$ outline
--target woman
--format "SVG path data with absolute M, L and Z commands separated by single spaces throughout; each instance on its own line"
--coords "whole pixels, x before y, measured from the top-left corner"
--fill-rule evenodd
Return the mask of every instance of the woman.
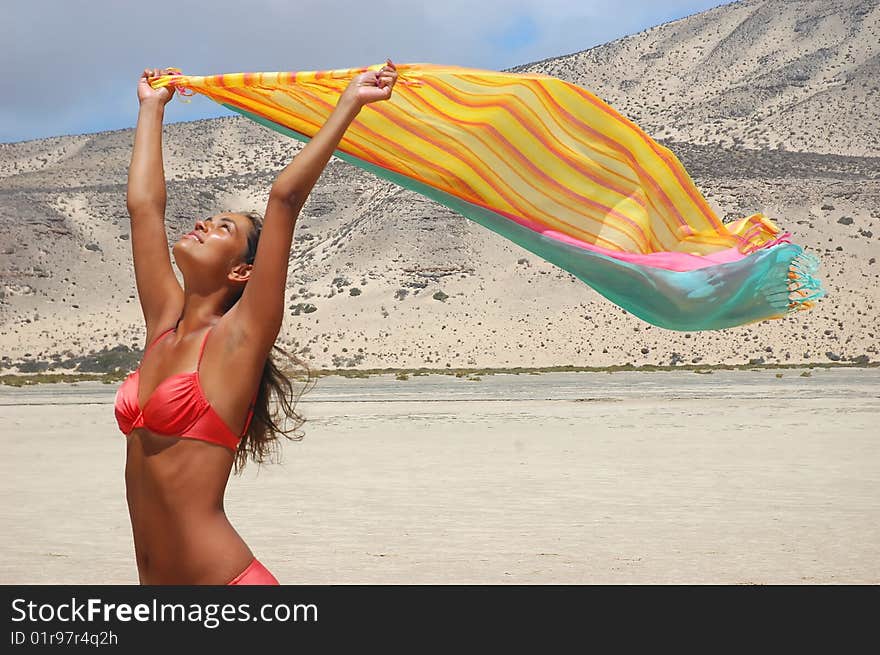
M 168 71 L 144 70 L 138 85 L 139 112 L 128 182 L 127 196 L 136 283 L 146 326 L 146 347 L 140 367 L 121 385 L 116 398 L 116 418 L 127 439 L 125 480 L 139 576 L 141 584 L 279 584 L 273 575 L 260 563 L 226 518 L 222 500 L 233 464 L 238 472 L 249 457 L 261 462 L 283 432 L 269 415 L 269 391 L 275 391 L 287 415 L 302 423 L 283 393 L 291 387 L 269 357 L 282 323 L 287 268 L 295 221 L 306 199 L 351 122 L 365 104 L 390 98 L 398 74 L 390 59 L 380 71 L 360 74 L 351 81 L 324 126 L 274 181 L 263 220 L 251 213 L 223 213 L 195 222 L 193 229 L 177 241 L 171 250 L 184 282 L 182 289 L 172 270 L 164 226 L 166 198 L 161 143 L 164 107 L 175 92 L 170 88 L 152 89 L 148 80 Z

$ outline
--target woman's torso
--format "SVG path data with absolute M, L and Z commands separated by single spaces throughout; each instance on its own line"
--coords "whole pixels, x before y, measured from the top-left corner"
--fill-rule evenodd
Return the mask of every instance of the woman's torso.
M 201 344 L 193 371 L 191 365 L 181 370 L 180 362 L 192 361 L 193 344 L 159 344 L 170 330 L 166 330 L 146 348 L 142 365 L 124 382 L 117 394 L 117 418 L 127 437 L 125 482 L 140 581 L 144 584 L 227 584 L 253 560 L 252 552 L 227 519 L 223 505 L 225 489 L 235 456 L 235 439 L 245 430 L 233 433 L 227 425 L 249 425 L 259 379 L 256 363 L 224 346 L 223 339 L 227 332 L 221 321 L 198 338 Z M 186 412 L 194 412 L 196 429 L 181 429 L 186 438 L 155 431 L 149 419 L 152 414 L 160 429 L 169 425 L 186 425 Z M 175 403 L 180 404 L 182 423 L 163 410 Z M 221 374 L 231 369 L 241 373 L 229 379 Z M 253 388 L 250 403 L 241 400 Z M 247 419 L 239 418 L 249 406 Z
M 233 460 L 220 446 L 188 439 L 178 439 L 155 434 L 144 428 L 137 428 L 128 435 L 125 472 L 126 492 L 133 534 L 139 577 L 142 584 L 225 584 L 241 572 L 253 558 L 252 552 L 227 519 L 222 505 L 226 485 Z

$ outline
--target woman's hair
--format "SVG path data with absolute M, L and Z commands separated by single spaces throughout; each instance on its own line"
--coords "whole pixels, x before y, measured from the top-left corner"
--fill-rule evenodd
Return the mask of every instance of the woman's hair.
M 235 457 L 235 473 L 240 473 L 249 459 L 261 464 L 267 461 L 278 461 L 280 457 L 279 440 L 280 434 L 291 440 L 301 440 L 304 434 L 296 432 L 306 420 L 296 412 L 294 407 L 297 400 L 314 385 L 316 379 L 305 362 L 277 345 L 273 345 L 272 351 L 305 370 L 306 377 L 305 384 L 297 394 L 284 370 L 277 365 L 270 353 L 265 363 L 255 403 L 253 416 L 247 431 L 240 441 Z M 245 216 L 251 220 L 253 228 L 248 236 L 245 263 L 253 265 L 264 218 L 258 212 L 235 212 Z M 271 412 L 270 399 L 274 396 L 277 408 L 275 412 Z M 243 290 L 232 301 L 230 308 L 241 296 Z M 292 424 L 285 429 L 283 424 L 289 420 Z

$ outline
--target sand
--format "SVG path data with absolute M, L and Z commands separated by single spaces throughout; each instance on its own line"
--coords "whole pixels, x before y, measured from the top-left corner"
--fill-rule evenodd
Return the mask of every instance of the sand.
M 308 419 L 305 440 L 286 446 L 283 464 L 250 469 L 229 483 L 226 505 L 230 519 L 254 551 L 284 584 L 435 583 L 744 583 L 879 583 L 880 571 L 880 447 L 876 428 L 880 414 L 880 369 L 818 369 L 803 378 L 800 370 L 775 371 L 643 372 L 484 376 L 479 382 L 436 375 L 399 380 L 389 376 L 360 380 L 326 377 L 298 406 Z M 0 491 L 5 501 L 0 512 L 0 583 L 137 583 L 123 484 L 124 439 L 113 422 L 113 385 L 81 383 L 17 389 L 0 386 Z

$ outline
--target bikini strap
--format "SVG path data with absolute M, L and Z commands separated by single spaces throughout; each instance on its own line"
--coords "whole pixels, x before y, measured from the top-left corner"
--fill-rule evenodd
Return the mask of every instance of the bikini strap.
M 162 333 L 151 343 L 147 346 L 143 354 L 142 360 L 146 355 L 165 335 L 174 330 L 176 326 L 168 329 Z

